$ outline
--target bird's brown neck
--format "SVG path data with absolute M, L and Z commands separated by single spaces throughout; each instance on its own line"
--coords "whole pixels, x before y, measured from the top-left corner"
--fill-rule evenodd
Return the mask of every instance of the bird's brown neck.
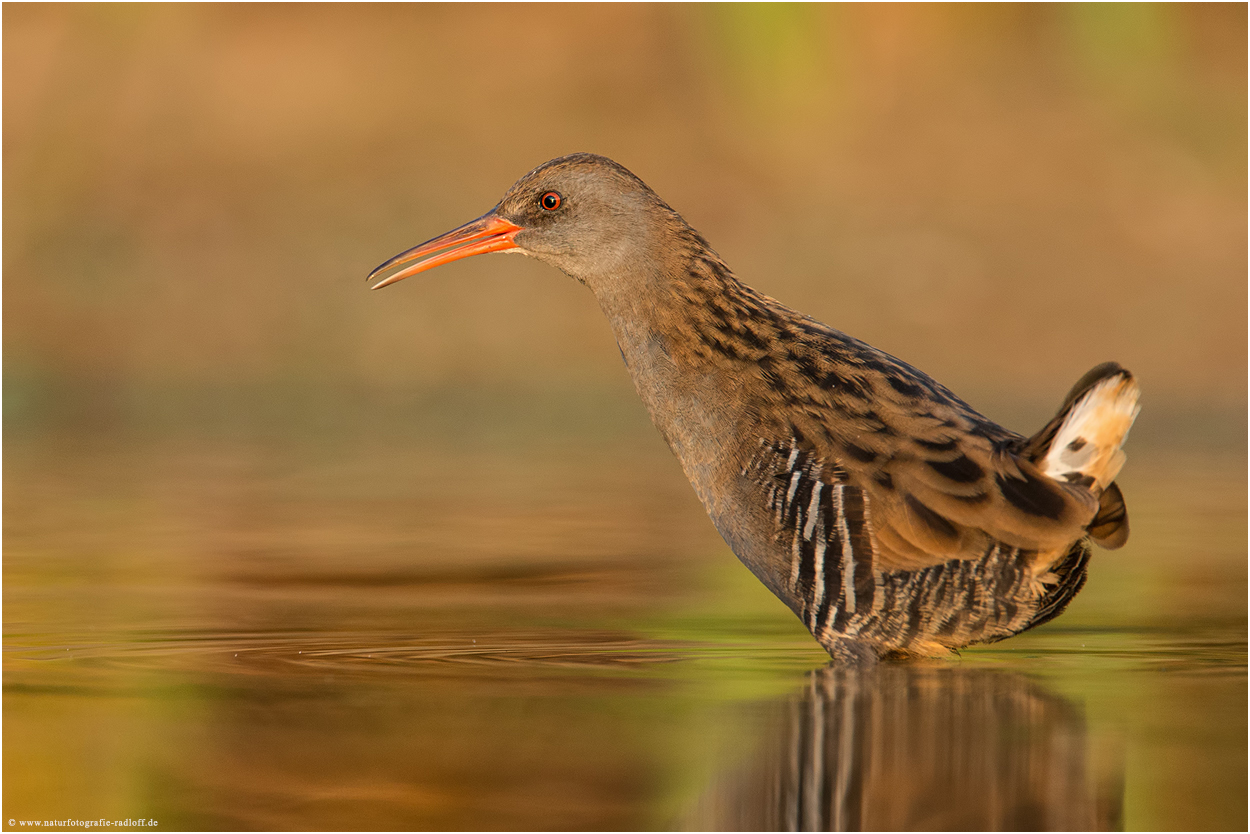
M 715 518 L 719 498 L 726 495 L 722 482 L 738 473 L 752 418 L 753 386 L 760 384 L 757 361 L 768 352 L 774 334 L 763 332 L 778 315 L 767 300 L 739 282 L 715 253 L 692 231 L 668 251 L 675 253 L 651 270 L 608 282 L 589 282 L 613 329 L 624 360 L 653 421 L 675 453 L 703 502 Z
M 626 277 L 613 276 L 610 280 L 589 282 L 624 351 L 627 342 L 659 339 L 665 342 L 670 357 L 677 351 L 684 363 L 708 373 L 707 365 L 721 365 L 726 361 L 757 360 L 767 352 L 767 340 L 775 334 L 779 318 L 789 311 L 738 281 L 726 265 L 693 230 L 684 229 L 666 259 L 639 258 L 643 265 Z

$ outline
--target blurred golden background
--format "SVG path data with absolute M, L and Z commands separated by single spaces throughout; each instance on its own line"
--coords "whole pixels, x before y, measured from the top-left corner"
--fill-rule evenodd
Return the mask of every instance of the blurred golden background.
M 1065 738 L 1062 773 L 1095 779 L 1096 820 L 1133 829 L 1244 829 L 1246 820 L 1247 12 L 1245 4 L 4 5 L 4 818 L 153 817 L 164 829 L 639 829 L 724 818 L 699 796 L 754 796 L 729 776 L 766 734 L 755 706 L 783 712 L 828 656 L 725 548 L 641 407 L 592 295 L 554 270 L 523 258 L 476 258 L 370 293 L 363 277 L 389 256 L 486 212 L 518 177 L 549 158 L 579 150 L 606 154 L 633 170 L 707 238 L 746 283 L 929 372 L 989 416 L 1027 435 L 1042 426 L 1086 369 L 1116 359 L 1138 374 L 1145 396 L 1121 478 L 1135 529 L 1125 549 L 1095 556 L 1086 588 L 1060 620 L 916 680 L 930 702 L 977 707 L 972 681 L 1059 724 L 1002 729 L 1022 748 Z M 948 732 L 920 749 L 1005 771 Z M 1023 765 L 1020 796 L 1083 810 Z
M 5 429 L 61 420 L 116 424 L 308 419 L 308 396 L 382 403 L 450 387 L 632 398 L 609 333 L 589 293 L 548 268 L 520 259 L 478 259 L 377 294 L 366 291 L 362 276 L 388 256 L 485 212 L 517 177 L 547 159 L 576 150 L 603 153 L 633 169 L 710 240 L 746 283 L 925 369 L 993 417 L 1031 421 L 1012 428 L 1031 433 L 1087 367 L 1114 358 L 1139 374 L 1146 396 L 1137 434 L 1184 442 L 1205 431 L 1243 444 L 1246 390 L 1246 7 L 1237 4 L 961 5 L 37 5 L 4 9 Z

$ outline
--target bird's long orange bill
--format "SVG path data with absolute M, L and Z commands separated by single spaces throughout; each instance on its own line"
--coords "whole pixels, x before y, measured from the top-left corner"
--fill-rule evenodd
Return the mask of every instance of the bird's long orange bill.
M 474 255 L 503 251 L 519 248 L 512 237 L 522 228 L 491 212 L 482 217 L 397 255 L 379 266 L 370 273 L 367 280 L 372 280 L 381 273 L 391 268 L 414 260 L 418 262 L 374 284 L 371 288 L 378 289 L 429 269 Z

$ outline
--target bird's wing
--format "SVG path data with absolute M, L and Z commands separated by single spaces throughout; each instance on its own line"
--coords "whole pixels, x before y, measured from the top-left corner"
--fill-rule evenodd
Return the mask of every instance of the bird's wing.
M 917 569 L 954 560 L 981 557 L 994 542 L 1033 551 L 1046 551 L 1064 547 L 1083 534 L 1098 509 L 1098 498 L 1084 486 L 1059 483 L 1041 474 L 1033 464 L 1013 453 L 1011 446 L 977 433 L 958 413 L 942 414 L 932 406 L 924 418 L 913 414 L 898 423 L 898 434 L 865 436 L 841 443 L 813 442 L 816 428 L 797 420 L 783 441 L 765 442 L 749 473 L 763 486 L 779 529 L 799 533 L 818 524 L 830 529 L 837 525 L 820 518 L 822 493 L 849 489 L 862 496 L 864 540 L 849 543 L 860 549 L 871 547 L 877 568 L 884 571 Z
M 880 570 L 909 570 L 983 555 L 994 542 L 1028 551 L 1049 552 L 1069 546 L 1093 524 L 1095 536 L 1114 546 L 1126 533 L 1122 500 L 1110 480 L 1122 459 L 1110 451 L 1111 474 L 1101 480 L 1076 472 L 1070 479 L 1047 476 L 1045 452 L 1064 426 L 1082 426 L 1090 392 L 1116 425 L 1115 449 L 1135 414 L 1136 388 L 1128 374 L 1117 366 L 1099 366 L 1075 387 L 1054 423 L 1031 441 L 988 420 L 932 378 L 881 351 L 816 322 L 792 315 L 777 350 L 756 362 L 765 397 L 755 410 L 761 416 L 762 447 L 772 449 L 760 483 L 792 483 L 800 490 L 808 478 L 828 486 L 842 484 L 863 494 L 866 529 Z
M 850 481 L 862 484 L 872 508 L 882 568 L 915 568 L 946 561 L 980 556 L 993 540 L 1029 551 L 1048 551 L 1065 547 L 1081 536 L 1093 518 L 1098 505 L 1098 497 L 1083 485 L 1061 483 L 1042 474 L 1030 461 L 1016 454 L 1016 445 L 987 437 L 958 413 L 947 413 L 937 420 L 912 414 L 900 419 L 900 439 L 874 463 L 848 464 Z M 931 405 L 925 413 L 941 413 L 942 409 Z
M 805 402 L 772 412 L 786 414 L 785 422 L 771 426 L 772 482 L 796 477 L 788 463 L 807 466 L 796 485 L 809 476 L 827 485 L 844 484 L 863 492 L 869 531 L 881 570 L 905 570 L 982 556 L 994 541 L 1034 552 L 1065 547 L 1082 535 L 1098 510 L 1100 492 L 1083 483 L 1065 483 L 1046 476 L 1022 451 L 1026 439 L 987 420 L 930 378 L 876 351 L 862 365 L 830 365 L 837 382 L 827 387 L 805 386 Z

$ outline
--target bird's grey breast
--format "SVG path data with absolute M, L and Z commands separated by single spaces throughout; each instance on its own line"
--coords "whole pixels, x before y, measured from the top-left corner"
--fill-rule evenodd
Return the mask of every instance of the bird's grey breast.
M 726 391 L 735 387 L 722 370 L 709 366 L 697 367 L 685 361 L 671 345 L 670 338 L 655 330 L 632 330 L 617 333 L 619 347 L 639 395 L 657 428 L 677 457 L 701 500 L 715 519 L 720 484 L 731 472 L 736 474 L 737 449 L 732 448 L 731 440 L 740 436 L 745 415 L 736 398 L 726 396 Z

